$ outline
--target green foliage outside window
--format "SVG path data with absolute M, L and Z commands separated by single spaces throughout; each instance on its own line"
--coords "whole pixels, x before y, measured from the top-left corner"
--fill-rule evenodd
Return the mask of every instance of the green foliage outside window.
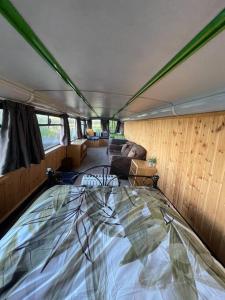
M 117 124 L 117 121 L 113 120 L 109 120 L 109 132 L 111 133 L 115 133 L 116 128 Z
M 93 119 L 92 122 L 92 127 L 93 131 L 97 133 L 101 133 L 102 131 L 101 124 L 101 120 L 99 119 Z

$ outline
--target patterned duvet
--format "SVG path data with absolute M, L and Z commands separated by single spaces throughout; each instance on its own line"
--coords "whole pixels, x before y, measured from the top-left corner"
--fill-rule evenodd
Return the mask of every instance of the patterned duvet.
M 129 300 L 138 299 L 142 300 L 159 299 L 190 299 L 225 299 L 225 272 L 223 267 L 215 260 L 179 214 L 174 210 L 160 193 L 143 187 L 102 187 L 89 189 L 72 186 L 55 186 L 42 194 L 3 238 L 0 242 L 0 299 L 86 299 L 95 300 L 118 299 Z

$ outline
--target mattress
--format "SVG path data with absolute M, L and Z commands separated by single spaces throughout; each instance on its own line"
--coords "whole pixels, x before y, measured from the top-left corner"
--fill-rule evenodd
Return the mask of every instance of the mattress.
M 2 239 L 0 243 L 0 299 L 99 299 L 123 299 L 128 300 L 173 299 L 225 299 L 225 270 L 214 258 L 183 219 L 162 194 L 158 191 L 143 187 L 103 187 L 87 188 L 63 185 L 53 187 L 41 195 Z

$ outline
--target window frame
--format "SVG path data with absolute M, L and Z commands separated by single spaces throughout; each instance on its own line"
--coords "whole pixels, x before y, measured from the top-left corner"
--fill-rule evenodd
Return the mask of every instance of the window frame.
M 37 119 L 38 122 L 38 115 L 43 115 L 47 116 L 47 121 L 48 119 L 47 123 L 39 124 L 39 121 L 38 124 L 39 128 L 42 127 L 47 127 L 51 126 L 49 127 L 60 126 L 62 128 L 63 125 L 62 124 L 60 116 L 56 114 L 44 112 L 36 111 L 35 112 Z M 60 145 L 60 141 L 59 139 L 58 143 L 51 146 L 45 148 L 44 146 L 43 139 L 42 141 L 43 147 L 45 152 Z M 60 123 L 51 124 L 51 120 L 50 118 L 53 117 L 58 117 L 60 119 Z M 42 136 L 41 137 L 42 139 Z

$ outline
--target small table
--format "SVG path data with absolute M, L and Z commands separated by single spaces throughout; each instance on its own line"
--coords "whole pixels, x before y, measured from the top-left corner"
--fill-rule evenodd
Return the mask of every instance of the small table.
M 148 186 L 153 184 L 153 182 L 151 178 L 144 177 L 147 176 L 152 176 L 156 174 L 157 173 L 157 169 L 149 166 L 147 161 L 142 160 L 132 159 L 131 163 L 130 172 L 129 172 L 131 176 L 128 178 L 131 185 L 136 186 Z M 142 177 L 137 177 L 139 176 L 144 176 Z M 138 176 L 133 176 L 136 175 Z
M 67 157 L 71 157 L 72 159 L 72 165 L 71 167 L 75 169 L 80 167 L 81 163 L 87 154 L 87 139 L 78 139 L 74 141 L 67 147 Z

